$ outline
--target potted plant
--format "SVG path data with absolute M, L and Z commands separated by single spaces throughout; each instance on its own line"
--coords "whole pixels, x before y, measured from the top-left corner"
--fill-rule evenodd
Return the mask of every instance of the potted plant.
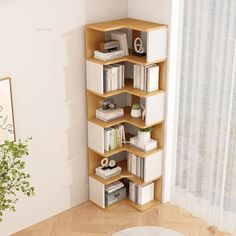
M 142 114 L 141 107 L 142 106 L 138 103 L 134 103 L 132 106 L 131 112 L 131 116 L 135 118 L 140 118 Z
M 149 128 L 139 129 L 138 132 L 138 141 L 141 142 L 148 142 L 150 140 L 151 136 L 152 127 L 147 127 Z
M 4 144 L 0 145 L 0 221 L 2 221 L 3 212 L 6 210 L 15 211 L 15 205 L 18 200 L 18 193 L 22 193 L 27 196 L 30 196 L 34 194 L 34 188 L 29 184 L 30 175 L 24 171 L 25 167 L 25 163 L 24 159 L 28 154 L 28 141 L 32 138 L 28 138 L 23 142 L 20 140 L 16 142 L 5 141 Z

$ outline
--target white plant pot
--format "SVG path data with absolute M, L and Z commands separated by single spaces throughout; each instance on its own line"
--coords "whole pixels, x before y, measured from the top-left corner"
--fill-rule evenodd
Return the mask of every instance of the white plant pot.
M 141 109 L 137 110 L 131 109 L 131 116 L 135 118 L 140 118 L 142 114 Z
M 151 138 L 151 132 L 146 132 L 138 131 L 138 141 L 141 142 L 148 142 Z

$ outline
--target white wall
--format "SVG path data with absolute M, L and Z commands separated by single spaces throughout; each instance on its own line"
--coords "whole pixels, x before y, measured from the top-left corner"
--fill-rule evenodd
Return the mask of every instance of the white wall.
M 85 71 L 84 48 L 84 36 L 83 31 L 84 25 L 88 22 L 127 17 L 127 0 L 42 0 L 38 1 L 26 0 L 0 0 L 0 77 L 10 76 L 12 80 L 15 118 L 17 138 L 23 138 L 29 136 L 33 137 L 31 144 L 30 156 L 27 161 L 28 169 L 32 176 L 32 181 L 36 189 L 36 196 L 31 198 L 22 197 L 17 205 L 17 213 L 5 213 L 4 222 L 0 224 L 0 235 L 5 236 L 22 229 L 80 203 L 88 199 L 88 195 L 86 115 Z
M 131 18 L 137 18 L 166 24 L 168 25 L 169 39 L 168 47 L 169 51 L 168 56 L 167 85 L 167 95 L 166 118 L 166 122 L 165 145 L 165 159 L 163 169 L 164 167 L 163 190 L 162 201 L 166 202 L 170 201 L 171 197 L 172 164 L 173 156 L 174 143 L 173 142 L 174 139 L 173 134 L 174 116 L 175 93 L 175 64 L 174 57 L 172 51 L 176 49 L 175 41 L 178 42 L 173 34 L 173 30 L 176 28 L 173 28 L 173 12 L 171 12 L 176 10 L 172 6 L 172 0 L 128 0 L 128 16 Z

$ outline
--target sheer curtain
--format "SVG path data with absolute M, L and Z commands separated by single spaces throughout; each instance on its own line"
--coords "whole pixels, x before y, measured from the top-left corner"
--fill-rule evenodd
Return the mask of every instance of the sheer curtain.
M 209 224 L 218 226 L 220 229 L 228 231 L 236 235 L 236 70 L 236 0 L 184 0 L 182 39 L 182 47 L 180 81 L 179 109 L 177 142 L 175 188 L 174 202 L 183 207 L 195 215 L 203 218 L 207 220 Z

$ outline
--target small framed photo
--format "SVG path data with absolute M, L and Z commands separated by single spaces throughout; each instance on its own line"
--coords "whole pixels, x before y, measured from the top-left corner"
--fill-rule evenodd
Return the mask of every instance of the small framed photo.
M 13 109 L 12 94 L 11 83 L 11 79 L 9 78 L 2 78 L 4 79 L 0 79 L 0 145 L 4 143 L 6 140 L 11 141 L 16 141 L 15 132 L 14 118 Z

